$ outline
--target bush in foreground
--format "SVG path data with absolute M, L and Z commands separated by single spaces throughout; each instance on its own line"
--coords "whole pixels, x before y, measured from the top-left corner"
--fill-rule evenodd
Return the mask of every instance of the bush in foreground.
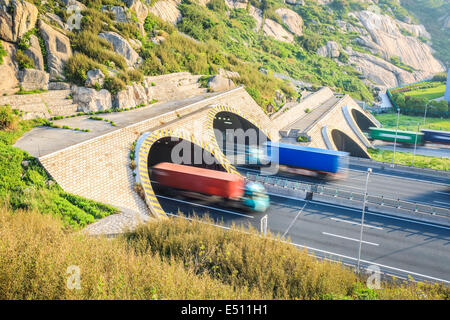
M 137 252 L 122 239 L 93 238 L 80 234 L 66 232 L 60 221 L 50 216 L 30 211 L 18 211 L 14 213 L 4 208 L 0 208 L 0 280 L 0 299 L 206 299 L 264 299 L 265 297 L 254 291 L 249 291 L 244 288 L 234 288 L 210 277 L 206 274 L 198 275 L 178 261 L 162 261 L 157 254 L 152 254 L 150 250 Z M 80 290 L 69 290 L 66 284 L 70 275 L 66 273 L 68 266 L 79 266 L 81 274 Z
M 383 283 L 381 289 L 373 290 L 366 287 L 364 277 L 358 277 L 354 272 L 343 267 L 337 262 L 322 262 L 293 246 L 278 239 L 258 236 L 255 230 L 233 228 L 229 230 L 213 226 L 211 220 L 193 221 L 177 218 L 152 223 L 142 226 L 128 236 L 130 246 L 136 248 L 137 252 L 152 252 L 159 255 L 166 261 L 180 261 L 195 273 L 201 275 L 206 274 L 236 288 L 247 287 L 273 299 L 434 299 L 449 298 L 450 289 L 442 285 L 424 284 L 394 284 Z
M 59 219 L 33 211 L 18 210 L 14 212 L 0 206 L 0 299 L 216 299 L 444 299 L 449 299 L 449 289 L 443 285 L 415 284 L 383 284 L 383 289 L 375 290 L 367 288 L 354 273 L 341 267 L 338 263 L 321 262 L 285 243 L 255 236 L 251 230 L 248 235 L 235 230 L 228 231 L 199 222 L 189 222 L 183 219 L 170 219 L 152 222 L 126 237 L 120 236 L 116 238 L 92 237 L 66 229 Z M 80 269 L 80 290 L 70 290 L 67 286 L 69 275 L 67 271 L 72 265 Z

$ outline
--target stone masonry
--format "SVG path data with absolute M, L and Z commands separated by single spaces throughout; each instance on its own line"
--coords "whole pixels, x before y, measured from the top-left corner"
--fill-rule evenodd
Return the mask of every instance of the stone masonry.
M 262 126 L 268 126 L 271 122 L 259 107 L 243 88 L 239 87 L 210 98 L 205 99 L 177 110 L 134 124 L 42 157 L 38 159 L 48 172 L 65 191 L 141 214 L 148 214 L 148 209 L 145 203 L 133 190 L 135 178 L 130 167 L 130 149 L 133 142 L 144 132 L 163 128 L 172 129 L 182 128 L 191 132 L 198 129 L 199 124 L 206 131 L 206 117 L 211 105 L 225 105 L 238 109 L 249 117 L 253 119 Z

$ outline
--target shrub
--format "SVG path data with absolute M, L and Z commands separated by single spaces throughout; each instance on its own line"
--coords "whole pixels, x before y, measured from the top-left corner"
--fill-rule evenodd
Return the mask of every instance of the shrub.
M 3 48 L 2 42 L 0 40 L 0 65 L 4 64 L 3 63 L 3 57 L 7 56 L 8 55 L 7 51 Z
M 443 72 L 444 73 L 439 73 L 433 76 L 432 81 L 442 82 L 446 82 L 447 81 L 447 77 L 448 77 L 447 73 Z
M 9 105 L 4 105 L 6 106 L 0 106 L 0 130 L 15 130 L 18 122 L 18 116 L 14 113 Z
M 67 80 L 75 83 L 79 85 L 84 85 L 87 78 L 87 71 L 98 68 L 104 70 L 104 68 L 98 63 L 82 53 L 76 53 L 70 57 L 65 67 L 65 73 Z
M 109 61 L 113 62 L 115 66 L 123 70 L 127 68 L 126 60 L 120 55 L 114 52 L 112 45 L 108 41 L 89 31 L 82 31 L 73 37 L 72 42 L 73 48 L 83 53 L 90 58 L 98 63 L 103 64 L 107 63 Z
M 16 60 L 19 65 L 19 69 L 31 69 L 35 68 L 34 61 L 23 52 L 22 50 L 18 49 L 16 52 L 15 60 L 16 58 Z
M 141 82 L 144 80 L 144 76 L 141 71 L 140 71 L 136 69 L 128 69 L 126 72 L 126 73 L 128 77 L 131 82 Z
M 121 91 L 125 89 L 126 89 L 126 83 L 122 80 L 117 77 L 106 77 L 105 80 L 104 85 L 103 87 L 108 90 L 111 94 L 116 94 Z

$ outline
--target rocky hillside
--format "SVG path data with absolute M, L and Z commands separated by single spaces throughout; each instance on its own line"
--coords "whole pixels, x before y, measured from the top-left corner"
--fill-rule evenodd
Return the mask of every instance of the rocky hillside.
M 261 106 L 269 112 L 276 110 L 288 101 L 298 98 L 299 86 L 279 79 L 273 75 L 283 74 L 299 80 L 311 90 L 323 85 L 329 86 L 337 91 L 351 94 L 354 98 L 370 102 L 379 90 L 425 79 L 445 70 L 444 64 L 434 57 L 430 46 L 434 40 L 432 35 L 396 1 L 348 0 L 158 0 L 147 1 L 135 0 L 46 0 L 0 0 L 0 72 L 3 76 L 0 86 L 0 94 L 8 94 L 19 90 L 23 93 L 49 89 L 69 89 L 89 106 L 101 103 L 115 108 L 130 104 L 131 96 L 144 95 L 151 85 L 144 77 L 183 71 L 206 76 L 200 78 L 200 84 L 213 90 L 223 90 L 242 83 Z M 445 25 L 449 17 L 443 16 L 440 21 Z

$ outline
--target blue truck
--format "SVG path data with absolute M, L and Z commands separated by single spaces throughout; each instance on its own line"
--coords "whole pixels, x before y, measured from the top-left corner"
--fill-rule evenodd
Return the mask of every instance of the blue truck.
M 346 176 L 349 162 L 349 154 L 345 152 L 289 144 L 282 143 L 266 142 L 264 146 L 266 158 L 264 159 L 265 163 L 269 161 L 273 164 L 278 164 L 281 170 L 297 174 L 315 176 L 319 178 L 340 178 Z
M 450 144 L 450 132 L 446 131 L 435 130 L 427 129 L 421 129 L 421 131 L 424 135 L 424 141 L 430 143 L 446 144 Z

